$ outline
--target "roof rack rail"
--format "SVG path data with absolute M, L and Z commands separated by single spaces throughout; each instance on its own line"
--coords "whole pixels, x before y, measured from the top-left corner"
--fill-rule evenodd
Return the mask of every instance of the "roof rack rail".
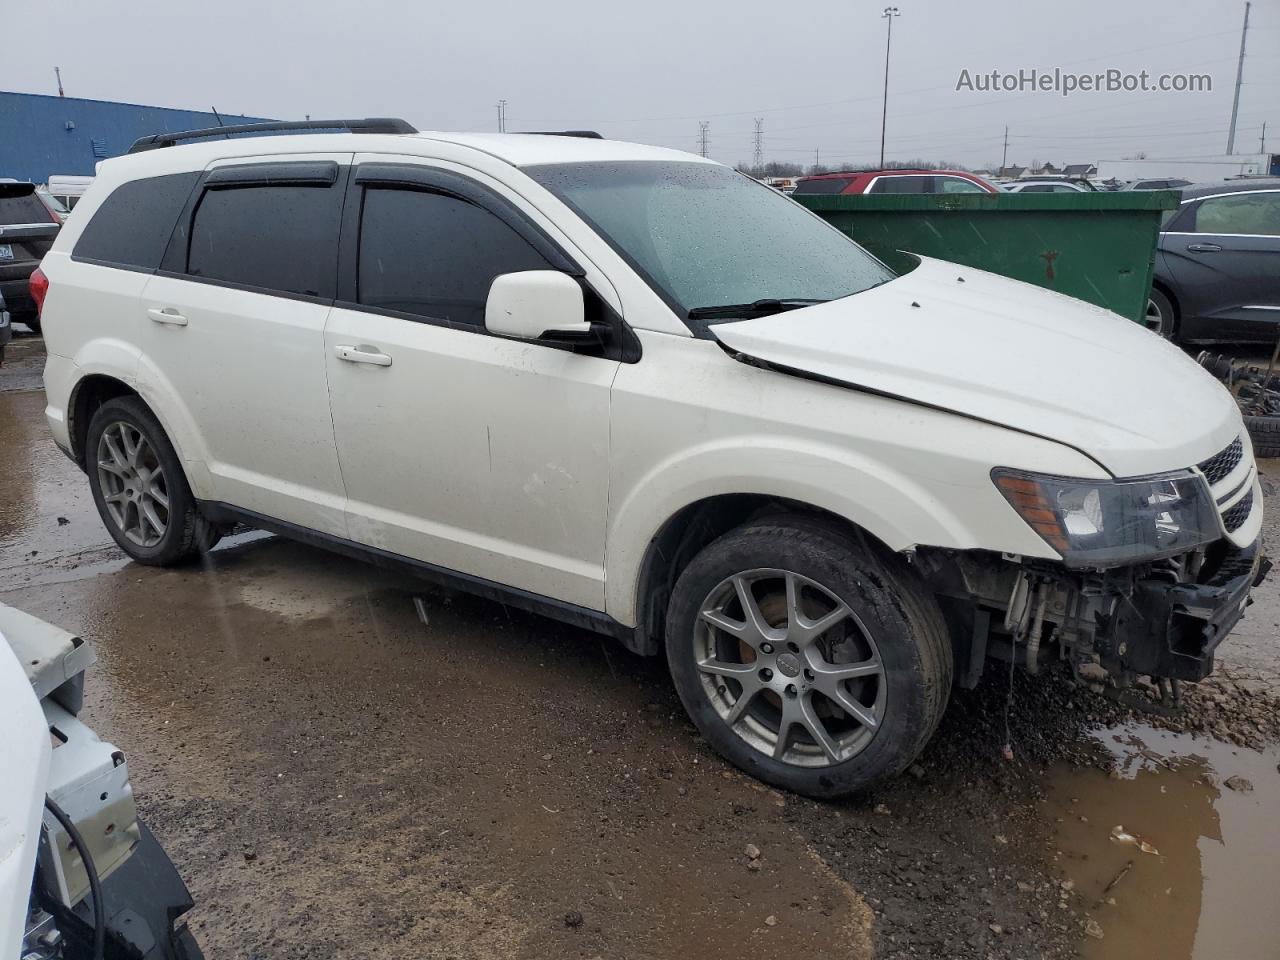
M 557 136 L 593 139 L 604 139 L 600 133 L 590 130 L 566 130 L 562 131 L 514 131 L 528 135 L 534 135 Z
M 366 118 L 358 119 L 287 121 L 270 121 L 214 127 L 180 132 L 155 134 L 136 140 L 127 152 L 131 154 L 159 148 L 174 146 L 183 141 L 228 137 L 234 134 L 253 134 L 286 131 L 333 130 L 337 129 L 357 133 L 402 134 L 413 134 L 419 131 L 403 119 L 393 118 Z

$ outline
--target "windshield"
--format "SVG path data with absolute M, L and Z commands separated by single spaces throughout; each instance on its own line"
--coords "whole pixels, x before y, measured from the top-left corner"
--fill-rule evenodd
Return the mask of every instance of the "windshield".
M 682 317 L 699 308 L 768 300 L 817 301 L 846 297 L 891 279 L 895 275 L 852 240 L 779 193 L 725 166 L 693 162 L 634 161 L 542 165 L 525 168 L 527 173 L 567 203 L 632 264 Z

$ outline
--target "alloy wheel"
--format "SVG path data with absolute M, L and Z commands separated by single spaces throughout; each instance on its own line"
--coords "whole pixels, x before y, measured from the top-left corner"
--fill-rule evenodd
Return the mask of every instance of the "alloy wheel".
M 1158 335 L 1164 336 L 1167 320 L 1160 306 L 1153 298 L 1149 298 L 1144 315 L 1144 323 L 1147 328 Z
M 824 585 L 790 570 L 756 569 L 735 574 L 714 587 L 701 604 L 694 632 L 695 658 L 704 693 L 725 724 L 754 749 L 785 764 L 822 768 L 843 762 L 863 751 L 875 736 L 885 716 L 886 696 L 885 668 L 873 637 L 849 606 Z
M 154 447 L 138 427 L 126 421 L 116 421 L 107 426 L 100 436 L 97 452 L 97 468 L 102 497 L 108 513 L 117 528 L 130 542 L 143 547 L 155 547 L 164 537 L 169 521 L 169 497 L 166 477 Z

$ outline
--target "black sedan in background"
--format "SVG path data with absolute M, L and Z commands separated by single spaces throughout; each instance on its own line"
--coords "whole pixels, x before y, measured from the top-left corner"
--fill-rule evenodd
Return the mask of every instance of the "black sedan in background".
M 1171 212 L 1162 226 L 1155 263 L 1153 287 L 1147 314 L 1147 325 L 1162 335 L 1186 342 L 1274 342 L 1280 331 L 1280 179 L 1248 179 L 1184 188 L 1179 209 Z

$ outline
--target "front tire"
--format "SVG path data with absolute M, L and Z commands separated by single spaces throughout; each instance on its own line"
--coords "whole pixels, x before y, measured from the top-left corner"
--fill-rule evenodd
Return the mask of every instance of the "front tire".
M 147 565 L 169 566 L 212 548 L 220 537 L 219 529 L 201 517 L 175 451 L 151 410 L 136 396 L 110 398 L 94 413 L 87 431 L 85 461 L 94 500 L 106 528 L 121 549 L 133 559 Z
M 749 523 L 716 540 L 695 557 L 677 580 L 667 618 L 667 654 L 675 686 L 690 716 L 708 742 L 732 764 L 764 781 L 810 797 L 831 798 L 855 792 L 901 772 L 919 755 L 941 719 L 950 691 L 953 667 L 949 638 L 938 606 L 906 566 L 877 547 L 820 522 L 801 516 Z

